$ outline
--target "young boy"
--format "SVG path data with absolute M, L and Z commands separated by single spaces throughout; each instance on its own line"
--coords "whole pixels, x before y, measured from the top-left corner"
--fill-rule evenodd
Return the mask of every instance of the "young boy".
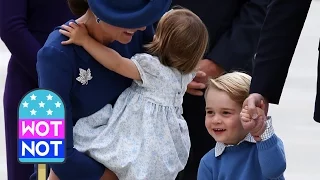
M 217 142 L 216 146 L 203 157 L 200 163 L 198 174 L 198 180 L 268 180 L 266 179 L 284 180 L 283 174 L 286 168 L 286 162 L 283 144 L 281 140 L 275 135 L 271 122 L 271 117 L 266 118 L 265 114 L 262 109 L 258 108 L 259 116 L 258 120 L 252 120 L 248 112 L 246 107 L 242 109 L 243 102 L 249 94 L 249 90 L 251 78 L 249 75 L 238 72 L 233 72 L 221 76 L 215 79 L 211 79 L 205 94 L 206 104 L 206 112 L 205 125 L 209 133 Z M 249 126 L 251 130 L 248 132 L 244 130 L 243 126 Z

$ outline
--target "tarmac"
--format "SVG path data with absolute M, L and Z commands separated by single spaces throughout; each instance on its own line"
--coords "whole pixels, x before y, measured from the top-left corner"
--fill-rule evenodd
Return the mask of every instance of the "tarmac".
M 320 33 L 320 1 L 313 1 L 303 30 L 296 49 L 281 99 L 280 105 L 270 105 L 269 115 L 273 116 L 273 124 L 277 135 L 282 139 L 284 143 L 287 162 L 287 168 L 285 174 L 286 179 L 291 180 L 299 180 L 303 179 L 310 180 L 320 180 L 320 154 L 316 154 L 320 149 L 320 124 L 315 122 L 313 119 L 314 103 L 316 91 L 317 66 L 318 54 L 318 49 Z M 5 144 L 4 131 L 3 108 L 3 104 L 0 102 L 0 179 L 3 180 L 7 179 L 6 174 L 6 165 Z M 2 101 L 8 61 L 10 56 L 10 52 L 6 48 L 2 41 L 0 41 L 0 101 Z

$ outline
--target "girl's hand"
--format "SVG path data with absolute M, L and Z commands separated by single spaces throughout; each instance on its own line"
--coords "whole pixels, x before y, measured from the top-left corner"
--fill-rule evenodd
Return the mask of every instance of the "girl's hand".
M 63 45 L 72 44 L 72 43 L 77 45 L 82 46 L 86 43 L 87 39 L 90 38 L 90 37 L 87 30 L 85 25 L 83 24 L 78 24 L 71 22 L 70 21 L 69 26 L 64 25 L 60 26 L 63 28 L 59 30 L 60 33 L 70 38 L 66 41 L 62 41 L 62 43 Z

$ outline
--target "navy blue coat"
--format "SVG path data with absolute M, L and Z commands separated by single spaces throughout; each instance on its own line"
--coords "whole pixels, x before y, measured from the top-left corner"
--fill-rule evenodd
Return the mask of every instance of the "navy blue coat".
M 132 80 L 115 73 L 102 66 L 88 53 L 81 47 L 73 44 L 65 46 L 60 43 L 68 38 L 58 32 L 59 26 L 50 34 L 44 46 L 39 50 L 37 58 L 37 69 L 39 80 L 39 87 L 52 90 L 61 96 L 64 101 L 66 109 L 66 160 L 64 164 L 50 164 L 50 166 L 61 180 L 95 180 L 100 179 L 105 169 L 103 165 L 97 162 L 85 154 L 78 151 L 73 147 L 73 126 L 80 118 L 88 116 L 96 112 L 107 104 L 113 104 L 121 93 L 131 84 Z M 125 57 L 129 58 L 138 53 L 144 52 L 143 44 L 150 42 L 152 40 L 154 32 L 152 26 L 148 26 L 146 30 L 137 32 L 130 43 L 125 45 L 115 41 L 108 46 L 115 50 Z M 79 75 L 79 68 L 86 70 L 90 69 L 92 78 L 87 85 L 83 85 L 76 80 Z
M 257 54 L 254 63 L 253 79 L 251 85 L 251 93 L 259 93 L 265 97 L 271 103 L 278 104 L 280 99 L 291 61 L 307 15 L 310 7 L 311 0 L 272 0 L 269 9 L 268 14 L 266 17 L 264 25 L 261 31 L 261 36 L 257 50 Z M 316 101 L 314 119 L 320 123 L 320 83 L 318 79 L 317 87 L 318 91 Z M 318 69 L 318 75 L 319 73 L 319 67 Z

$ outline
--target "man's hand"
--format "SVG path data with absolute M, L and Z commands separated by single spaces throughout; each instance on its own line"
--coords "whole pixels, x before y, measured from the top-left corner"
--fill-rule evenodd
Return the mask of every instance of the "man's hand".
M 258 114 L 256 119 L 252 119 L 250 115 L 249 114 L 248 108 L 246 105 L 242 110 L 240 114 L 241 118 L 241 122 L 244 129 L 248 131 L 254 137 L 255 141 L 261 141 L 261 140 L 260 136 L 263 134 L 266 129 L 266 119 L 265 112 L 260 108 L 256 108 L 257 114 Z
M 245 100 L 243 104 L 243 108 L 247 106 L 248 108 L 248 112 L 250 116 L 253 119 L 259 118 L 258 117 L 257 107 L 261 108 L 265 113 L 266 117 L 267 116 L 269 104 L 268 100 L 266 99 L 261 95 L 257 93 L 252 93 L 254 94 L 250 94 Z
M 192 95 L 198 96 L 202 96 L 203 94 L 202 88 L 203 89 L 207 88 L 206 87 L 206 83 L 205 85 L 204 83 L 195 81 L 196 78 L 200 79 L 205 77 L 207 75 L 204 72 L 200 71 L 199 70 L 196 74 L 196 75 L 193 81 L 188 84 L 187 88 L 187 92 Z
M 204 59 L 200 61 L 199 66 L 200 70 L 204 71 L 207 75 L 208 76 L 214 78 L 218 77 L 219 76 L 223 73 L 224 73 L 224 69 L 215 63 L 211 60 L 207 59 Z
M 199 71 L 194 79 L 191 83 L 189 83 L 187 91 L 190 94 L 197 96 L 201 96 L 203 95 L 203 91 L 202 90 L 206 88 L 207 82 L 209 77 L 211 78 L 215 78 L 221 75 L 224 71 L 221 67 L 217 65 L 212 61 L 207 59 L 204 59 L 199 62 L 198 69 Z

